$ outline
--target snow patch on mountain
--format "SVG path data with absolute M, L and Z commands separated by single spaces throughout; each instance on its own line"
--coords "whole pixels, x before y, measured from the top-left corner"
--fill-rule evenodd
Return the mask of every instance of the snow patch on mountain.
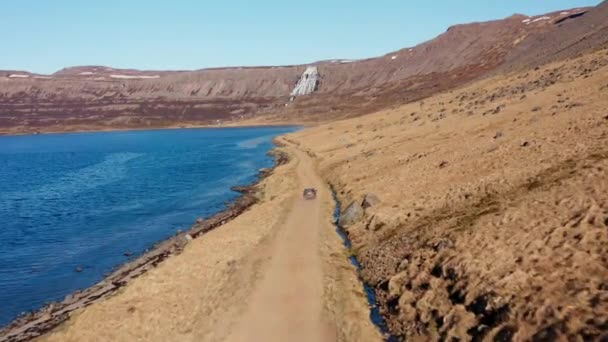
M 145 75 L 116 75 L 112 74 L 111 76 L 110 74 L 110 78 L 121 79 L 153 79 L 160 78 L 160 76 L 158 75 L 147 76 Z

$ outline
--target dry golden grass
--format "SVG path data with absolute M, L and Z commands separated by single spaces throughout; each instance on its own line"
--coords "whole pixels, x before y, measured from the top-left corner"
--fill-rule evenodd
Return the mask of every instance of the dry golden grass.
M 375 193 L 383 203 L 367 210 L 364 220 L 348 229 L 365 269 L 365 278 L 376 286 L 391 328 L 398 335 L 428 339 L 458 337 L 462 339 L 504 337 L 521 339 L 563 336 L 590 338 L 604 333 L 608 322 L 608 228 L 608 50 L 602 50 L 579 58 L 549 65 L 530 71 L 491 78 L 417 102 L 358 118 L 331 123 L 296 133 L 290 137 L 318 156 L 322 176 L 336 185 L 343 200 L 358 200 L 366 193 Z

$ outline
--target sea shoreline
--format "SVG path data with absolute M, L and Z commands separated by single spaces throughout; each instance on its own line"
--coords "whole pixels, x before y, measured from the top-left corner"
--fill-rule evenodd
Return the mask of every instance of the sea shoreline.
M 271 168 L 261 169 L 255 181 L 248 185 L 243 186 L 235 185 L 231 189 L 242 194 L 225 209 L 203 220 L 198 220 L 188 230 L 178 233 L 172 237 L 157 243 L 142 255 L 133 260 L 119 266 L 101 281 L 83 290 L 74 292 L 66 296 L 64 300 L 48 304 L 39 309 L 18 317 L 0 329 L 0 341 L 26 341 L 37 337 L 53 329 L 70 318 L 71 312 L 81 309 L 106 298 L 125 286 L 130 282 L 158 265 L 169 257 L 179 255 L 191 240 L 198 238 L 236 218 L 258 202 L 257 190 L 260 182 L 271 175 L 277 167 L 286 164 L 289 160 L 288 154 L 280 148 L 284 146 L 275 138 L 273 142 L 275 147 L 266 153 L 274 158 L 274 164 Z
M 297 123 L 264 123 L 260 124 L 250 123 L 242 125 L 235 123 L 237 124 L 215 125 L 194 125 L 176 126 L 154 127 L 149 127 L 133 128 L 129 127 L 125 128 L 115 127 L 105 128 L 101 128 L 66 130 L 32 131 L 17 131 L 13 132 L 7 131 L 0 131 L 0 137 L 22 136 L 43 135 L 77 134 L 84 133 L 124 132 L 155 131 L 179 130 L 196 129 L 223 129 L 246 128 L 261 128 L 294 127 L 311 127 L 307 124 Z

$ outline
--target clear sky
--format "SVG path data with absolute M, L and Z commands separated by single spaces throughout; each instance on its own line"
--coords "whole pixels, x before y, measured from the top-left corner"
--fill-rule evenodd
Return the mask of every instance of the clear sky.
M 514 13 L 539 14 L 554 10 L 599 4 L 600 0 L 434 0 L 418 1 L 396 0 L 311 0 L 307 1 L 273 0 L 227 0 L 221 1 L 183 0 L 0 0 L 0 69 L 25 70 L 42 73 L 51 73 L 66 66 L 85 65 L 103 65 L 126 68 L 151 69 L 198 69 L 206 67 L 297 64 L 336 58 L 362 58 L 380 55 L 433 38 L 454 24 L 502 18 Z

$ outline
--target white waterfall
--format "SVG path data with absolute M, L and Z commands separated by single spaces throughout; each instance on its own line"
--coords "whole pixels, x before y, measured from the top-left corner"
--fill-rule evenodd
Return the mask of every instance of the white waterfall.
M 292 90 L 291 95 L 293 97 L 311 94 L 312 93 L 317 90 L 317 88 L 320 78 L 317 67 L 313 66 L 307 68 L 297 83 L 294 89 Z

